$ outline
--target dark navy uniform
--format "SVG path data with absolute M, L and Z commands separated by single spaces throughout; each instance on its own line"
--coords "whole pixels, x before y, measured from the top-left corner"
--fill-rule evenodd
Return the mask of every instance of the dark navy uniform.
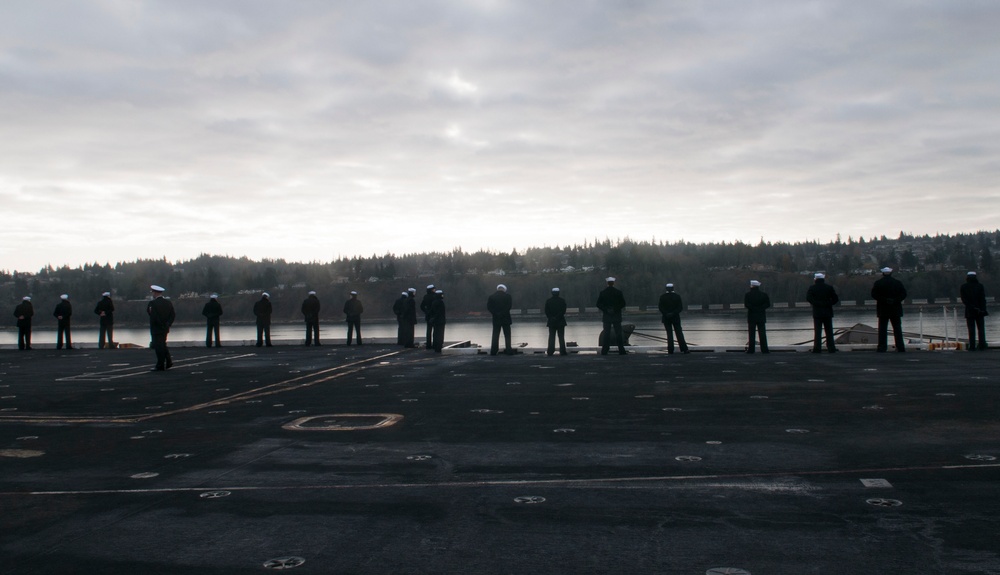
M 206 347 L 212 347 L 213 343 L 213 334 L 215 347 L 221 347 L 220 334 L 220 320 L 223 310 L 216 297 L 212 297 L 205 305 L 202 311 L 202 315 L 206 317 Z
M 674 354 L 674 337 L 675 331 L 681 353 L 689 353 L 688 347 L 685 340 L 681 324 L 680 314 L 683 310 L 683 305 L 681 296 L 673 291 L 673 284 L 666 284 L 667 292 L 661 295 L 658 303 L 658 307 L 662 317 L 662 322 L 665 328 L 668 340 L 668 354 Z
M 34 314 L 33 307 L 30 301 L 30 297 L 25 297 L 20 304 L 15 307 L 13 315 L 17 318 L 18 336 L 18 349 L 23 350 L 31 350 L 31 334 L 32 318 Z
M 745 294 L 744 305 L 747 310 L 748 343 L 746 352 L 751 354 L 755 352 L 756 341 L 759 337 L 761 353 L 769 353 L 765 326 L 766 322 L 766 311 L 771 305 L 769 296 L 759 288 L 759 284 L 752 283 L 749 291 Z
M 172 368 L 172 360 L 167 345 L 167 336 L 175 318 L 175 312 L 172 303 L 163 297 L 162 292 L 154 292 L 157 296 L 147 305 L 147 312 L 149 316 L 150 324 L 151 345 L 156 353 L 156 363 L 154 371 L 164 371 Z
M 110 295 L 105 295 L 97 304 L 94 310 L 95 314 L 99 315 L 99 349 L 104 348 L 106 341 L 108 349 L 113 349 L 115 345 L 113 338 L 114 314 L 114 305 Z
M 892 325 L 896 352 L 905 352 L 905 344 L 901 324 L 901 318 L 904 314 L 902 305 L 907 295 L 906 289 L 901 282 L 891 276 L 892 268 L 883 268 L 883 277 L 875 282 L 871 291 L 871 297 L 876 300 L 876 308 L 878 320 L 878 333 L 877 352 L 887 352 L 888 323 Z
M 565 328 L 567 324 L 565 317 L 567 309 L 567 305 L 564 299 L 560 297 L 560 292 L 558 288 L 554 288 L 551 293 L 551 297 L 545 302 L 544 311 L 547 319 L 548 337 L 547 355 L 552 356 L 555 350 L 555 340 L 558 336 L 559 344 L 559 351 L 560 355 L 567 355 L 565 340 Z
M 826 345 L 829 353 L 837 352 L 833 335 L 833 326 L 832 319 L 834 315 L 833 306 L 839 304 L 839 298 L 833 287 L 825 283 L 825 275 L 816 273 L 814 284 L 807 290 L 807 300 L 812 308 L 814 330 L 813 353 L 821 353 L 822 334 L 825 330 L 826 338 Z

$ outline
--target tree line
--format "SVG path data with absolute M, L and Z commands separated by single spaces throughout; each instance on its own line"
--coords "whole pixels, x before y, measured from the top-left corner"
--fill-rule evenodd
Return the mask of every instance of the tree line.
M 200 310 L 210 293 L 218 293 L 225 309 L 224 321 L 252 321 L 252 305 L 264 290 L 270 292 L 276 321 L 301 321 L 300 305 L 309 290 L 316 290 L 323 305 L 321 316 L 325 321 L 342 318 L 343 304 L 351 290 L 358 291 L 369 318 L 392 317 L 391 305 L 404 289 L 415 287 L 420 298 L 427 283 L 443 288 L 451 315 L 485 314 L 485 301 L 499 282 L 508 285 L 517 308 L 541 309 L 552 287 L 559 287 L 571 307 L 592 307 L 607 275 L 616 276 L 630 306 L 655 306 L 666 282 L 673 282 L 687 305 L 735 304 L 741 301 L 750 279 L 760 280 L 774 302 L 802 302 L 815 271 L 823 271 L 843 300 L 866 300 L 881 267 L 893 267 L 913 298 L 953 301 L 968 270 L 976 270 L 991 296 L 997 293 L 994 262 L 1000 243 L 1000 230 L 970 234 L 914 236 L 901 232 L 895 237 L 837 239 L 832 242 L 693 243 L 598 239 L 570 246 L 536 247 L 519 252 L 465 251 L 459 247 L 449 252 L 374 255 L 308 263 L 203 254 L 191 260 L 146 259 L 112 264 L 94 263 L 75 268 L 47 266 L 37 272 L 0 271 L 0 299 L 11 309 L 26 295 L 32 295 L 38 317 L 50 314 L 62 293 L 70 293 L 77 321 L 97 321 L 92 309 L 104 291 L 113 291 L 119 323 L 145 323 L 145 303 L 151 282 L 166 287 L 182 321 L 201 321 Z

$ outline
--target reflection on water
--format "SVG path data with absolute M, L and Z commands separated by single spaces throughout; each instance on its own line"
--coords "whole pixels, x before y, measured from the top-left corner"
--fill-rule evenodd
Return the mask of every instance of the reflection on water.
M 746 342 L 745 316 L 741 313 L 724 314 L 689 313 L 681 316 L 686 338 L 691 345 L 743 346 Z M 769 345 L 801 344 L 812 340 L 812 320 L 808 314 L 793 312 L 771 312 L 767 324 Z M 956 329 L 961 340 L 968 336 L 961 312 L 956 322 L 951 314 L 946 322 L 939 307 L 934 313 L 925 312 L 921 318 L 919 312 L 911 312 L 903 318 L 903 328 L 908 333 L 955 337 Z M 470 341 L 488 348 L 491 335 L 490 321 L 451 321 L 446 327 L 446 341 Z M 548 333 L 543 316 L 538 316 L 515 317 L 511 338 L 516 343 L 525 343 L 533 347 L 546 346 Z M 624 323 L 637 326 L 630 342 L 634 345 L 657 345 L 662 343 L 642 336 L 646 334 L 659 338 L 664 337 L 663 327 L 655 315 L 640 315 L 625 318 Z M 566 329 L 566 339 L 582 346 L 597 346 L 601 325 L 597 319 L 571 319 Z M 858 323 L 876 326 L 874 312 L 840 311 L 834 319 L 834 328 L 846 328 Z M 283 324 L 272 326 L 272 340 L 304 342 L 304 324 Z M 234 343 L 256 339 L 256 328 L 252 325 L 227 326 L 222 325 L 222 340 Z M 205 339 L 205 327 L 182 326 L 171 329 L 170 342 L 199 342 Z M 115 340 L 145 346 L 149 343 L 148 329 L 115 329 Z M 396 338 L 395 323 L 367 323 L 362 326 L 363 337 Z M 321 324 L 321 339 L 334 343 L 346 339 L 346 323 Z M 94 328 L 76 328 L 73 333 L 75 343 L 96 344 L 98 331 Z M 37 329 L 33 329 L 33 344 L 54 344 L 56 335 L 54 329 Z M 1000 342 L 1000 324 L 987 318 L 987 342 Z M 0 331 L 0 344 L 16 344 L 16 330 Z M 425 326 L 422 322 L 416 327 L 416 342 L 423 342 Z

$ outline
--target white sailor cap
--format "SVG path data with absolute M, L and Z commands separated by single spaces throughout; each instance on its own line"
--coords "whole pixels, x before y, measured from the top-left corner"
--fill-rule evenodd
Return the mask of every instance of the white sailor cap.
M 817 273 L 814 274 L 814 279 L 825 279 L 825 274 L 817 272 Z
M 350 295 L 356 295 L 359 293 L 356 291 L 352 291 L 351 290 Z
M 411 287 L 407 289 L 407 292 L 410 292 L 415 293 L 416 291 L 416 289 Z
M 499 291 L 506 291 L 507 289 L 507 287 L 503 284 L 498 284 L 496 289 Z
M 154 292 L 158 292 L 161 293 L 165 291 L 165 288 L 155 284 L 151 285 L 150 286 L 150 290 Z
M 443 296 L 443 290 L 439 289 L 437 289 L 434 293 L 438 294 L 442 294 Z
M 435 286 L 434 284 L 430 284 L 426 286 L 427 291 L 428 290 L 434 290 Z
M 611 282 L 615 282 L 616 280 L 616 278 L 614 277 L 608 276 L 605 281 L 610 283 Z
M 555 287 L 551 289 L 551 292 L 555 293 L 559 293 L 561 288 Z
M 667 283 L 666 285 L 665 283 L 665 288 L 670 289 L 674 288 L 674 284 L 672 283 Z
M 210 299 L 216 299 L 219 297 L 217 293 L 213 293 L 210 295 Z
M 269 298 L 270 296 L 268 292 L 263 292 L 262 295 L 262 297 Z
M 969 271 L 967 274 L 967 276 L 975 276 L 978 274 L 974 271 Z
M 32 298 L 30 297 L 32 296 L 25 296 L 21 299 L 24 301 L 28 301 L 30 302 Z
M 316 295 L 316 292 L 313 290 L 312 290 L 308 292 L 307 295 Z
M 410 294 L 406 291 L 404 291 L 400 293 L 402 294 L 400 295 L 404 296 L 408 296 Z
M 889 267 L 885 267 L 881 269 L 881 272 L 884 274 L 889 274 L 893 272 L 893 269 Z
M 750 286 L 754 287 L 758 287 L 762 284 L 757 280 L 751 280 L 750 282 Z
M 67 294 L 62 294 L 60 297 L 61 300 L 67 300 L 69 299 L 69 295 Z
M 102 293 L 102 296 L 106 297 L 110 297 L 112 293 L 107 291 Z

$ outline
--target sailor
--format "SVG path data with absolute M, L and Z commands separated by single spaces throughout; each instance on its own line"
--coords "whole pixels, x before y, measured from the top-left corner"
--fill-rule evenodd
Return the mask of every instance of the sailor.
M 493 294 L 489 296 L 487 303 L 487 310 L 492 314 L 492 334 L 490 356 L 497 355 L 499 348 L 499 335 L 502 330 L 505 342 L 505 354 L 511 356 L 514 352 L 511 345 L 511 329 L 512 319 L 511 315 L 512 303 L 512 298 L 507 292 L 507 287 L 503 284 L 499 284 Z
M 425 314 L 426 330 L 426 340 L 425 345 L 426 349 L 432 349 L 432 325 L 430 317 L 431 310 L 430 309 L 431 305 L 436 298 L 435 289 L 435 284 L 430 284 L 426 286 L 426 292 L 423 297 L 420 304 L 420 310 Z
M 876 309 L 878 320 L 877 352 L 887 352 L 888 323 L 892 324 L 895 347 L 897 352 L 905 352 L 905 346 L 901 323 L 903 312 L 902 305 L 907 296 L 906 290 L 902 283 L 892 276 L 893 269 L 885 266 L 881 271 L 884 276 L 875 282 L 871 291 L 871 296 L 876 302 Z
M 833 326 L 832 319 L 834 315 L 833 306 L 839 304 L 839 298 L 834 288 L 825 283 L 825 274 L 817 272 L 814 276 L 814 284 L 807 290 L 807 300 L 812 309 L 814 328 L 813 353 L 821 353 L 822 334 L 825 330 L 826 338 L 826 344 L 829 354 L 837 351 L 833 335 Z
M 433 327 L 432 340 L 432 348 L 437 353 L 441 353 L 443 348 L 446 320 L 446 309 L 443 290 L 437 289 L 434 293 L 434 298 L 431 303 L 430 308 L 429 323 Z
M 305 322 L 305 346 L 309 346 L 314 342 L 316 346 L 320 346 L 319 329 L 319 317 L 321 306 L 315 291 L 310 290 L 302 304 L 301 309 Z
M 346 316 L 347 328 L 347 340 L 346 345 L 351 345 L 352 341 L 352 336 L 356 331 L 357 337 L 357 345 L 362 345 L 361 326 L 361 315 L 363 312 L 363 306 L 361 301 L 357 298 L 358 294 L 356 291 L 350 291 L 350 299 L 345 302 L 343 311 Z
M 214 336 L 214 347 L 221 347 L 220 332 L 220 319 L 223 312 L 222 306 L 218 300 L 218 294 L 214 293 L 210 295 L 210 300 L 203 306 L 202 315 L 206 317 L 206 347 L 212 347 L 213 343 L 213 334 Z
M 401 292 L 401 296 L 394 301 L 392 308 L 394 314 L 397 320 L 397 345 L 403 345 L 404 334 L 403 336 L 404 327 L 402 315 L 403 315 L 404 307 L 409 294 L 405 291 Z
M 167 345 L 167 337 L 171 326 L 175 319 L 175 312 L 172 303 L 164 297 L 164 288 L 154 284 L 150 288 L 153 298 L 147 306 L 150 324 L 151 346 L 156 354 L 156 364 L 152 371 L 166 371 L 172 367 L 172 360 Z
M 412 348 L 416 347 L 414 341 L 415 333 L 415 326 L 417 322 L 416 305 L 415 297 L 416 289 L 411 287 L 407 291 L 407 298 L 403 303 L 403 311 L 401 316 L 402 326 L 402 335 L 401 346 L 408 348 Z
M 759 336 L 761 353 L 769 353 L 765 326 L 766 322 L 766 311 L 771 305 L 768 295 L 760 289 L 761 283 L 757 280 L 750 280 L 750 290 L 745 294 L 744 305 L 747 310 L 748 342 L 746 353 L 751 354 L 755 353 L 756 341 Z
M 101 299 L 97 304 L 93 312 L 99 316 L 99 349 L 105 348 L 105 342 L 107 342 L 107 349 L 114 349 L 116 345 L 113 340 L 114 312 L 114 306 L 110 292 L 104 292 Z
M 622 327 L 622 310 L 627 306 L 622 292 L 614 286 L 616 277 L 606 277 L 607 287 L 600 292 L 596 305 L 598 309 L 602 311 L 602 318 L 603 330 L 601 336 L 601 355 L 607 355 L 613 330 L 616 338 L 619 354 L 624 355 L 628 353 L 624 347 L 624 337 Z
M 987 350 L 987 345 L 985 334 L 985 318 L 988 314 L 985 287 L 979 282 L 975 271 L 968 271 L 966 282 L 960 289 L 961 300 L 965 307 L 965 315 L 969 338 L 968 351 Z
M 269 300 L 269 294 L 263 291 L 261 299 L 256 302 L 253 307 L 253 312 L 256 318 L 257 334 L 256 347 L 261 347 L 265 345 L 268 347 L 272 346 L 270 335 L 271 335 L 271 317 L 273 312 L 273 308 L 272 304 Z
M 14 315 L 17 319 L 16 324 L 18 328 L 18 350 L 31 350 L 31 329 L 32 319 L 34 312 L 30 296 L 24 296 L 20 304 L 17 305 L 14 310 Z
M 564 356 L 567 355 L 565 340 L 565 328 L 567 324 L 565 317 L 567 309 L 567 305 L 564 299 L 560 295 L 560 288 L 554 287 L 551 291 L 551 297 L 545 302 L 544 311 L 547 319 L 548 337 L 547 356 L 553 356 L 555 349 L 555 340 L 558 335 L 559 342 L 559 353 Z
M 662 317 L 662 322 L 665 328 L 668 340 L 668 354 L 674 354 L 674 333 L 676 333 L 680 351 L 683 355 L 690 352 L 686 343 L 681 324 L 680 314 L 683 310 L 683 303 L 680 295 L 674 292 L 674 283 L 667 283 L 665 286 L 666 292 L 660 296 L 658 307 Z
M 66 349 L 74 349 L 71 342 L 71 326 L 72 306 L 69 300 L 69 294 L 61 294 L 60 301 L 55 308 L 53 314 L 57 319 L 57 342 L 56 349 L 62 349 L 64 338 L 65 340 Z

